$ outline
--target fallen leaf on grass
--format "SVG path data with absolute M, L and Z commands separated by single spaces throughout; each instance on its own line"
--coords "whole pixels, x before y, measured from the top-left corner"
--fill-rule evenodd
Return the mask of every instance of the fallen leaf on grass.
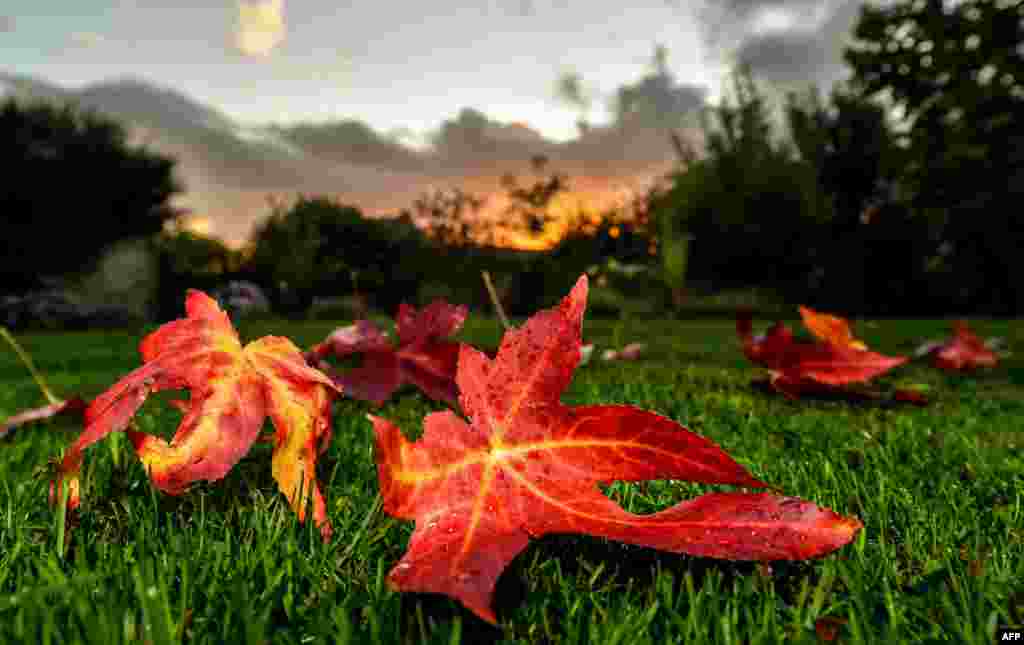
M 815 631 L 819 641 L 828 643 L 835 642 L 839 636 L 842 626 L 848 623 L 848 619 L 840 617 L 830 616 L 827 616 L 816 619 L 815 623 Z
M 350 326 L 339 328 L 324 341 L 311 349 L 306 356 L 309 362 L 328 372 L 349 396 L 381 405 L 404 383 L 414 384 L 432 399 L 456 404 L 458 394 L 454 378 L 458 356 L 458 343 L 444 340 L 461 329 L 469 310 L 463 305 L 455 306 L 439 299 L 421 310 L 405 304 L 400 305 L 396 318 L 397 346 L 371 321 L 361 320 Z M 324 360 L 329 357 L 343 358 L 358 354 L 363 356 L 362 366 L 342 371 L 334 370 Z
M 848 543 L 862 526 L 860 520 L 842 516 L 801 499 L 761 493 L 715 492 L 646 516 L 629 513 L 601 493 L 598 483 L 675 479 L 758 488 L 767 487 L 717 445 L 662 416 L 627 405 L 564 406 L 559 400 L 580 360 L 581 329 L 588 284 L 584 275 L 559 306 L 533 315 L 522 327 L 506 333 L 494 360 L 467 345 L 461 346 L 456 379 L 468 423 L 449 410 L 425 416 L 423 437 L 412 443 L 389 421 L 373 416 L 381 496 L 387 514 L 417 522 L 406 552 L 387 577 L 396 590 L 447 594 L 487 621 L 497 622 L 491 606 L 496 579 L 531 539 L 554 533 L 583 533 L 637 545 L 705 557 L 762 561 L 822 557 Z
M 893 400 L 897 402 L 906 403 L 919 406 L 926 406 L 929 402 L 927 395 L 923 392 L 917 389 L 903 388 L 898 388 L 893 393 Z
M 642 354 L 646 347 L 645 343 L 629 343 L 620 350 L 605 350 L 602 355 L 602 360 L 607 361 L 616 361 L 623 360 L 630 361 L 637 360 Z
M 970 329 L 966 321 L 955 321 L 953 325 L 953 336 L 947 340 L 942 342 L 930 341 L 920 345 L 914 354 L 919 357 L 930 357 L 933 366 L 946 371 L 957 372 L 971 372 L 983 367 L 995 367 L 998 362 L 998 355 Z M 999 346 L 994 341 L 993 346 Z
M 170 389 L 190 389 L 190 400 L 175 405 L 185 413 L 172 442 L 133 430 L 126 432 L 156 486 L 167 494 L 179 495 L 195 480 L 220 480 L 248 451 L 257 438 L 266 416 L 270 416 L 276 429 L 272 463 L 272 474 L 302 522 L 309 502 L 313 504 L 313 518 L 326 541 L 332 532 L 315 474 L 316 459 L 330 440 L 330 396 L 337 388 L 326 375 L 308 366 L 298 348 L 287 338 L 266 336 L 243 347 L 228 317 L 210 296 L 191 289 L 186 298 L 187 317 L 166 323 L 142 340 L 139 348 L 144 363 L 92 401 L 85 412 L 85 429 L 60 461 L 58 482 L 67 477 L 77 502 L 78 480 L 85 449 L 111 432 L 127 430 L 130 421 L 150 393 Z
M 793 399 L 805 394 L 818 395 L 845 391 L 850 384 L 863 383 L 906 362 L 907 357 L 889 357 L 867 350 L 862 342 L 855 339 L 843 319 L 818 313 L 806 308 L 801 308 L 801 314 L 809 330 L 819 338 L 819 342 L 806 342 L 795 339 L 789 327 L 780 322 L 774 324 L 765 334 L 755 337 L 752 333 L 752 318 L 750 312 L 740 312 L 737 317 L 737 332 L 741 339 L 745 356 L 751 361 L 768 369 L 770 373 L 770 384 L 777 391 Z

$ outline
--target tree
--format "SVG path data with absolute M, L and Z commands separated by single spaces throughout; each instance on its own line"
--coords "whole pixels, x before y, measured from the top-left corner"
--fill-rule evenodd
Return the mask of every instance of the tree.
M 179 214 L 168 205 L 171 197 L 182 189 L 173 176 L 174 160 L 128 144 L 125 128 L 115 121 L 71 107 L 40 103 L 23 103 L 10 98 L 0 103 L 0 163 L 5 169 L 4 181 L 0 185 L 0 214 L 4 230 L 0 240 L 0 291 L 17 292 L 38 286 L 42 277 L 53 277 L 80 270 L 97 260 L 108 245 L 119 240 L 152 236 Z
M 1019 220 L 1019 210 L 1005 207 L 1020 202 L 1024 176 L 1024 130 L 1020 121 L 1024 110 L 1024 4 L 1018 1 L 969 0 L 953 3 L 940 0 L 904 0 L 884 7 L 864 6 L 854 31 L 855 41 L 844 56 L 853 69 L 855 86 L 866 96 L 886 95 L 905 116 L 904 144 L 911 156 L 905 178 L 915 191 L 915 208 L 932 216 L 942 230 L 942 243 L 952 250 L 948 257 L 950 277 L 976 275 L 970 283 L 948 284 L 949 297 L 969 292 L 969 299 L 952 304 L 993 307 L 1004 312 L 1024 309 L 1024 291 L 1016 279 L 1024 265 L 1018 249 L 1024 244 L 1024 226 Z
M 776 136 L 767 105 L 747 69 L 741 68 L 733 72 L 733 98 L 705 112 L 701 118 L 707 147 L 702 158 L 693 161 L 672 175 L 670 188 L 654 196 L 651 209 L 660 236 L 659 253 L 670 252 L 673 247 L 665 242 L 689 233 L 695 237 L 688 262 L 690 277 L 714 280 L 717 284 L 760 285 L 788 288 L 801 284 L 811 267 L 820 214 L 815 204 L 814 176 L 806 164 L 795 159 L 791 148 Z
M 318 295 L 340 295 L 357 291 L 372 296 L 376 305 L 391 309 L 402 299 L 415 296 L 419 273 L 411 268 L 420 261 L 422 243 L 420 235 L 408 217 L 391 220 L 372 220 L 364 217 L 358 208 L 339 203 L 329 198 L 300 196 L 289 209 L 277 204 L 271 215 L 257 230 L 253 238 L 248 270 L 254 273 L 268 287 L 276 309 L 289 315 L 302 315 Z
M 831 248 L 822 260 L 826 281 L 823 293 L 836 299 L 820 303 L 836 310 L 844 310 L 853 314 L 863 313 L 870 299 L 885 294 L 870 276 L 872 269 L 883 263 L 892 278 L 906 278 L 908 275 L 893 275 L 901 266 L 904 274 L 912 273 L 906 260 L 921 260 L 906 250 L 899 258 L 879 258 L 879 244 L 872 244 L 873 234 L 893 222 L 873 221 L 865 214 L 884 207 L 887 218 L 891 219 L 899 206 L 895 201 L 895 187 L 900 171 L 903 154 L 890 127 L 884 106 L 837 85 L 826 106 L 815 88 L 804 94 L 791 93 L 787 98 L 786 114 L 791 137 L 802 159 L 812 168 L 829 220 Z M 874 230 L 865 229 L 870 224 Z
M 421 222 L 428 236 L 442 246 L 459 247 L 470 245 L 474 243 L 474 234 L 478 233 L 467 217 L 470 213 L 477 214 L 483 207 L 486 200 L 466 192 L 457 187 L 447 190 L 436 189 L 432 192 L 424 193 L 415 200 L 413 207 L 416 219 Z
M 516 177 L 510 173 L 502 176 L 502 182 L 511 202 L 504 213 L 510 220 L 506 223 L 514 228 L 520 228 L 535 236 L 542 234 L 553 220 L 549 208 L 557 196 L 570 190 L 567 175 L 556 171 L 545 178 L 538 179 L 530 186 L 520 186 Z M 533 171 L 538 174 L 543 173 L 550 159 L 543 155 L 534 155 L 530 161 Z
M 157 319 L 170 320 L 180 315 L 181 305 L 187 289 L 192 288 L 208 291 L 217 287 L 239 271 L 242 261 L 240 253 L 229 248 L 220 240 L 178 227 L 173 227 L 156 237 L 156 247 L 160 267 L 159 290 L 157 301 Z

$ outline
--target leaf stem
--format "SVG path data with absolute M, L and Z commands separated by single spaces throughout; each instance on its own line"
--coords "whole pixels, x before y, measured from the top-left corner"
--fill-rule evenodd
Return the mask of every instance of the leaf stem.
M 500 321 L 506 331 L 510 330 L 511 326 L 498 297 L 492 282 L 488 271 L 484 270 L 482 273 L 483 280 Z
M 56 404 L 62 401 L 52 393 L 41 375 L 35 367 L 29 355 L 24 350 L 6 327 L 0 325 L 0 334 L 14 350 L 31 374 L 37 385 L 50 404 Z
M 65 539 L 67 512 L 67 505 L 69 494 L 69 484 L 65 476 L 59 478 L 60 489 L 58 492 L 58 505 L 56 521 L 57 522 L 56 533 L 56 541 L 58 552 L 58 558 L 63 561 L 65 552 Z

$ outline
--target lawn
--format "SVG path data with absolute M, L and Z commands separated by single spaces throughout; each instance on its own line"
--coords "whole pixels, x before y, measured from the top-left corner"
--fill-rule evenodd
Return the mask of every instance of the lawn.
M 785 642 L 902 643 L 947 642 L 989 644 L 996 624 L 1024 624 L 1024 325 L 1019 321 L 974 320 L 978 334 L 1004 336 L 1014 354 L 993 371 L 971 376 L 950 376 L 919 363 L 895 370 L 880 385 L 928 384 L 932 403 L 924 408 L 818 400 L 790 401 L 749 387 L 760 371 L 743 358 L 731 320 L 637 320 L 627 323 L 586 319 L 583 340 L 604 347 L 640 340 L 649 343 L 644 360 L 581 366 L 563 400 L 566 404 L 627 403 L 665 415 L 718 443 L 756 476 L 792 494 L 861 519 L 866 527 L 851 544 L 822 560 L 756 565 L 675 555 L 582 536 L 553 536 L 534 541 L 499 581 L 495 609 L 503 627 L 495 629 L 444 596 L 392 593 L 383 580 L 405 549 L 413 523 L 390 518 L 380 510 L 369 411 L 396 422 L 411 438 L 419 435 L 424 414 L 444 408 L 406 387 L 380 409 L 347 398 L 335 404 L 335 437 L 319 468 L 335 535 L 326 546 L 310 523 L 300 526 L 270 477 L 269 446 L 259 445 L 223 480 L 173 498 L 154 491 L 124 436 L 114 436 L 88 450 L 81 521 L 64 551 L 57 546 L 56 515 L 47 505 L 46 464 L 73 438 L 75 428 L 58 420 L 20 429 L 0 444 L 0 643 L 460 643 L 766 643 Z M 94 396 L 139 364 L 137 332 L 26 334 L 19 339 L 58 396 Z M 887 354 L 909 354 L 920 340 L 946 335 L 945 320 L 858 322 L 856 332 L 872 348 Z M 607 493 L 631 512 L 648 513 L 715 487 L 667 481 L 609 486 Z M 0 417 L 46 402 L 12 352 L 0 348 Z M 264 321 L 239 325 L 243 341 L 275 332 L 306 348 L 334 328 L 333 323 Z M 154 395 L 138 418 L 141 429 L 170 437 L 180 415 Z M 498 344 L 501 327 L 492 319 L 471 317 L 457 339 L 490 348 Z

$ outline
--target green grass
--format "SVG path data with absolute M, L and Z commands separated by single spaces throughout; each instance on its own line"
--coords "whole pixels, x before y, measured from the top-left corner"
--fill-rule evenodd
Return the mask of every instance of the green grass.
M 383 581 L 404 550 L 413 524 L 387 517 L 379 508 L 368 404 L 343 399 L 335 405 L 335 439 L 319 467 L 336 536 L 325 546 L 311 525 L 299 525 L 271 479 L 268 446 L 258 446 L 223 480 L 173 498 L 154 491 L 124 437 L 113 437 L 87 450 L 82 517 L 64 550 L 57 544 L 57 516 L 46 504 L 48 480 L 39 470 L 71 440 L 76 429 L 57 420 L 19 430 L 0 445 L 0 643 L 456 643 L 734 643 L 817 642 L 814 625 L 822 617 L 843 618 L 840 640 L 849 643 L 991 643 L 995 624 L 1024 623 L 1024 326 L 1018 321 L 976 321 L 979 334 L 1006 336 L 1015 355 L 994 371 L 972 377 L 949 376 L 917 364 L 896 371 L 880 384 L 926 383 L 935 401 L 924 409 L 814 400 L 792 402 L 752 390 L 750 380 L 759 373 L 740 353 L 731 321 L 636 321 L 627 326 L 587 319 L 583 337 L 601 346 L 638 340 L 650 343 L 646 361 L 581 366 L 563 399 L 567 404 L 630 403 L 668 416 L 718 443 L 759 477 L 790 493 L 862 519 L 866 527 L 852 544 L 821 560 L 755 565 L 673 555 L 582 536 L 553 536 L 533 542 L 500 579 L 495 605 L 503 627 L 491 627 L 443 596 L 393 593 Z M 58 395 L 96 395 L 138 364 L 137 333 L 30 334 L 19 338 Z M 946 335 L 943 321 L 885 321 L 857 326 L 859 336 L 884 353 L 908 353 L 921 338 Z M 712 488 L 682 482 L 612 484 L 607 493 L 633 512 L 651 512 Z M 0 417 L 45 401 L 11 351 L 0 350 Z M 406 388 L 377 412 L 417 437 L 424 414 L 443 407 Z M 241 326 L 244 340 L 274 332 L 308 346 L 334 328 L 331 322 L 261 322 Z M 144 431 L 172 434 L 177 413 L 150 400 L 139 417 Z M 501 336 L 494 320 L 472 318 L 459 339 L 493 347 Z

